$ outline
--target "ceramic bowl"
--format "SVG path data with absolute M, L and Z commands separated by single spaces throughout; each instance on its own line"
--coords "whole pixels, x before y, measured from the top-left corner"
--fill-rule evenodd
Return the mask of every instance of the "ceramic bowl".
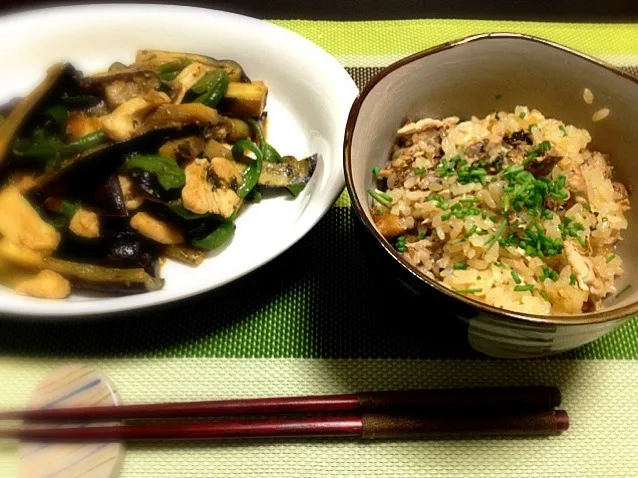
M 467 339 L 475 349 L 497 357 L 537 357 L 570 350 L 602 336 L 627 321 L 638 312 L 638 257 L 637 210 L 635 206 L 628 214 L 629 227 L 617 249 L 625 262 L 625 273 L 616 283 L 618 290 L 634 283 L 620 298 L 610 296 L 600 311 L 570 316 L 543 316 L 513 312 L 490 306 L 457 293 L 426 277 L 408 264 L 377 231 L 371 218 L 366 190 L 373 187 L 372 167 L 384 165 L 390 152 L 396 130 L 406 118 L 458 116 L 462 118 L 472 116 L 483 117 L 493 111 L 514 109 L 515 105 L 525 105 L 589 131 L 593 139 L 591 147 L 611 154 L 615 179 L 624 183 L 630 192 L 638 186 L 638 170 L 635 165 L 638 130 L 635 119 L 638 115 L 638 79 L 602 62 L 548 41 L 519 34 L 495 33 L 469 37 L 432 48 L 398 61 L 379 73 L 360 94 L 352 107 L 346 129 L 344 147 L 344 168 L 353 211 L 362 225 L 362 242 L 370 249 L 375 266 L 395 276 L 420 298 L 423 304 L 422 320 L 432 320 L 437 316 L 450 313 L 467 321 Z M 602 121 L 594 122 L 591 117 L 600 108 L 610 108 L 610 115 Z M 583 92 L 588 87 L 594 94 L 594 104 L 584 103 Z

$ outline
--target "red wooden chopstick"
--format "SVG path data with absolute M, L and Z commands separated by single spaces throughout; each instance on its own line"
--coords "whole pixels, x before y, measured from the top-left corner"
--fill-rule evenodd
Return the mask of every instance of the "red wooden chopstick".
M 301 437 L 356 437 L 366 439 L 404 439 L 408 438 L 429 439 L 453 437 L 555 435 L 567 429 L 569 425 L 567 413 L 563 411 L 544 410 L 540 412 L 510 415 L 435 416 L 437 417 L 374 414 L 291 418 L 193 423 L 161 423 L 157 424 L 45 429 L 27 428 L 7 430 L 0 430 L 0 438 L 10 438 L 28 441 L 106 441 L 178 439 L 182 440 Z
M 361 414 L 376 413 L 414 414 L 441 413 L 499 413 L 550 410 L 561 403 L 561 395 L 556 387 L 509 387 L 365 392 L 343 395 L 265 398 L 213 401 L 125 405 L 114 407 L 100 407 L 70 408 L 0 412 L 0 420 L 10 419 L 32 421 L 90 420 L 97 421 L 133 419 L 145 419 L 284 414 L 303 413 L 334 413 L 357 412 Z

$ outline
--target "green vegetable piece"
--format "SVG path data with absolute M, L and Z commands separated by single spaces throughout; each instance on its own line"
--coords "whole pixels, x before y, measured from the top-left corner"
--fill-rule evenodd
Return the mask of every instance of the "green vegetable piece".
M 560 125 L 559 128 L 563 134 L 563 138 L 564 137 L 568 136 L 568 133 L 564 125 Z
M 261 123 L 252 118 L 248 118 L 245 120 L 255 131 L 258 139 L 258 143 L 263 155 L 263 160 L 269 162 L 275 163 L 279 163 L 283 161 L 282 157 L 280 155 L 275 148 L 270 145 L 266 140 Z
M 608 263 L 612 261 L 616 256 L 615 254 L 612 254 L 606 258 L 606 263 Z
M 129 171 L 135 169 L 140 169 L 155 175 L 162 187 L 167 190 L 184 187 L 185 181 L 185 173 L 178 165 L 176 161 L 170 158 L 159 155 L 131 155 L 126 161 L 120 170 L 125 171 Z
M 467 289 L 460 289 L 456 290 L 457 293 L 466 294 L 474 293 L 478 293 L 482 292 L 483 289 L 481 288 L 471 288 Z
M 213 108 L 217 107 L 217 106 L 227 92 L 229 81 L 229 77 L 225 70 L 217 70 L 212 72 L 213 78 L 207 91 L 197 97 L 194 101 L 196 103 L 201 103 Z
M 192 63 L 192 60 L 187 58 L 184 58 L 170 62 L 165 63 L 161 65 L 158 69 L 158 73 L 166 73 L 171 72 L 180 71 L 187 66 Z
M 400 236 L 396 238 L 395 247 L 395 248 L 398 252 L 402 253 L 406 251 L 406 244 L 407 238 L 404 236 Z
M 521 119 L 524 119 L 526 115 L 526 113 L 525 112 L 521 112 L 519 115 L 520 120 Z
M 172 72 L 160 73 L 158 76 L 162 81 L 169 82 L 173 80 L 178 76 L 180 72 L 178 71 L 174 71 Z
M 377 192 L 369 189 L 367 192 L 372 198 L 380 204 L 386 207 L 391 207 L 392 201 L 389 201 L 385 199 Z
M 376 166 L 372 168 L 372 172 L 373 176 L 378 176 L 378 175 L 380 171 L 380 167 Z
M 547 293 L 546 290 L 542 290 L 541 289 L 540 294 L 545 300 L 549 302 L 549 298 Z
M 453 265 L 453 269 L 456 270 L 466 270 L 468 267 L 468 265 L 464 263 L 456 263 Z
M 65 133 L 68 119 L 68 112 L 67 108 L 61 105 L 57 105 L 49 108 L 44 111 L 44 115 L 51 117 L 57 125 L 58 130 L 61 135 Z
M 516 270 L 511 270 L 511 274 L 516 284 L 521 284 L 522 280 Z
M 576 275 L 575 274 L 571 274 L 570 277 L 570 285 L 575 285 L 577 281 Z
M 232 237 L 236 228 L 235 224 L 232 222 L 223 222 L 211 232 L 207 235 L 199 239 L 194 239 L 190 241 L 192 246 L 204 249 L 215 249 L 220 247 L 229 241 Z
M 418 168 L 414 170 L 414 174 L 418 175 L 422 175 L 425 174 L 426 170 L 425 168 Z
M 296 198 L 305 188 L 306 184 L 304 183 L 295 183 L 297 184 L 292 184 L 288 186 L 287 187 L 288 191 Z
M 100 130 L 89 134 L 88 134 L 62 146 L 61 151 L 62 157 L 81 153 L 94 148 L 106 142 L 108 138 L 104 132 Z
M 534 286 L 532 285 L 518 285 L 514 287 L 514 291 L 520 292 L 529 291 L 531 291 L 530 292 L 534 290 Z
M 243 182 L 237 193 L 240 198 L 244 199 L 257 184 L 261 173 L 263 161 L 263 157 L 262 153 L 255 143 L 246 139 L 236 142 L 231 151 L 234 158 L 239 158 L 243 156 L 245 148 L 247 149 L 255 155 L 255 161 L 242 171 Z
M 487 246 L 488 250 L 492 247 L 495 242 L 499 239 L 506 225 L 507 221 L 503 220 L 499 226 L 499 227 L 494 236 L 492 236 L 486 241 L 485 246 Z

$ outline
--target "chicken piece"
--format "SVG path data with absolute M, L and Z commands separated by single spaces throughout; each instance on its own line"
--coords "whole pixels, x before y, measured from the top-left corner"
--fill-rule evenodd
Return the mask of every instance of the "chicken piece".
M 67 123 L 66 132 L 70 140 L 73 140 L 92 133 L 102 128 L 102 118 L 95 116 L 89 116 L 84 113 L 78 112 L 72 112 L 69 116 Z
M 144 236 L 153 240 L 159 243 L 167 245 L 183 243 L 185 239 L 183 231 L 176 226 L 158 219 L 144 212 L 138 212 L 130 219 L 130 225 Z
M 78 236 L 89 239 L 100 237 L 100 230 L 99 217 L 96 213 L 80 207 L 73 216 L 69 225 L 69 229 Z
M 397 130 L 397 136 L 410 136 L 416 133 L 419 133 L 429 129 L 440 128 L 444 126 L 444 122 L 436 119 L 425 118 L 420 120 L 415 123 L 413 122 L 409 122 Z
M 200 80 L 205 76 L 207 72 L 213 68 L 198 62 L 194 62 L 184 68 L 171 83 L 172 96 L 174 104 L 180 104 L 183 100 L 186 93 Z
M 387 239 L 392 239 L 406 232 L 406 228 L 402 225 L 399 217 L 390 213 L 386 213 L 379 215 L 373 212 L 374 221 L 381 234 Z
M 54 227 L 43 220 L 29 202 L 15 186 L 9 186 L 0 193 L 0 234 L 15 244 L 46 253 L 50 253 L 56 249 L 61 239 L 60 233 Z
M 184 208 L 199 214 L 213 213 L 229 218 L 234 212 L 241 200 L 235 191 L 230 186 L 231 181 L 239 184 L 241 177 L 235 167 L 232 172 L 226 162 L 233 164 L 224 158 L 214 158 L 214 166 L 207 159 L 197 159 L 185 168 L 186 182 L 182 192 L 182 201 Z M 211 184 L 208 179 L 210 174 L 217 179 L 217 184 Z
M 71 286 L 69 281 L 59 274 L 51 270 L 41 270 L 35 277 L 19 282 L 15 287 L 16 292 L 40 298 L 51 299 L 60 299 L 65 298 L 71 294 Z
M 574 244 L 570 241 L 565 241 L 564 248 L 568 262 L 577 279 L 580 289 L 587 291 L 591 290 L 590 289 L 589 285 L 593 284 L 596 278 L 591 261 L 587 258 L 583 257 L 577 250 Z
M 38 184 L 36 180 L 36 174 L 32 172 L 16 171 L 10 175 L 8 183 L 16 187 L 20 192 L 29 190 Z
M 164 93 L 153 91 L 142 96 L 135 97 L 124 103 L 117 108 L 110 114 L 102 118 L 102 123 L 104 131 L 110 138 L 116 141 L 124 141 L 129 139 L 144 131 L 144 119 L 161 105 L 166 103 L 170 103 L 170 98 Z
M 216 157 L 210 160 L 210 174 L 213 178 L 214 184 L 218 187 L 229 187 L 236 190 L 242 183 L 242 177 L 240 172 L 233 162 L 223 157 Z
M 629 194 L 625 185 L 619 182 L 611 182 L 614 190 L 614 201 L 620 205 L 622 211 L 625 212 L 629 210 L 630 208 L 629 198 Z
M 133 210 L 139 208 L 143 203 L 145 198 L 132 181 L 126 176 L 118 175 L 118 180 L 124 196 L 126 202 L 126 206 L 128 210 Z

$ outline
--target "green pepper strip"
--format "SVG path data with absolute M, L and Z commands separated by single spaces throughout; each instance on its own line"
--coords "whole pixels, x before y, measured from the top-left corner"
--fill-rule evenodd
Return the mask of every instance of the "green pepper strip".
M 215 249 L 221 246 L 230 240 L 234 233 L 236 225 L 231 222 L 224 222 L 219 224 L 219 226 L 206 236 L 200 239 L 191 240 L 191 244 L 196 247 L 204 249 Z
M 183 58 L 178 60 L 173 61 L 162 64 L 158 69 L 158 73 L 167 73 L 171 72 L 180 71 L 193 62 L 187 58 Z
M 66 130 L 67 120 L 68 122 L 68 109 L 61 105 L 56 105 L 49 108 L 44 111 L 44 115 L 51 117 L 55 122 L 61 135 L 64 134 Z
M 254 129 L 256 133 L 258 138 L 259 144 L 261 150 L 265 161 L 275 163 L 279 163 L 283 161 L 281 155 L 277 152 L 275 148 L 270 145 L 265 139 L 265 138 L 262 126 L 259 121 L 252 118 L 246 118 L 246 122 Z
M 81 153 L 96 147 L 106 142 L 108 138 L 104 132 L 100 130 L 78 138 L 77 140 L 64 144 L 59 143 L 54 140 L 38 144 L 38 141 L 22 152 L 18 147 L 14 148 L 14 152 L 17 156 L 33 158 L 52 158 L 58 155 L 63 158 L 72 155 Z
M 161 80 L 168 82 L 173 80 L 177 77 L 180 72 L 178 71 L 174 71 L 172 72 L 160 73 L 159 76 Z
M 207 91 L 194 100 L 195 103 L 201 103 L 213 108 L 215 108 L 223 98 L 227 91 L 229 83 L 229 77 L 225 70 L 219 70 L 212 73 L 212 78 L 210 81 L 210 85 Z
M 236 142 L 232 149 L 232 154 L 235 159 L 242 158 L 245 149 L 250 150 L 255 156 L 255 161 L 244 170 L 242 174 L 243 182 L 237 193 L 240 198 L 245 198 L 248 194 L 257 184 L 261 173 L 263 162 L 263 156 L 256 144 L 248 140 L 241 140 Z

